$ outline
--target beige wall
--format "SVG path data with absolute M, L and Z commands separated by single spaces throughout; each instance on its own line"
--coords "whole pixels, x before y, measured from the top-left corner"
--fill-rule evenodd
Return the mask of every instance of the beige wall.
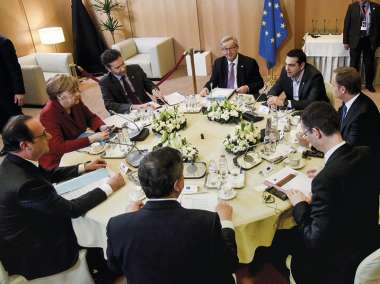
M 116 18 L 124 25 L 123 29 L 116 32 L 116 41 L 132 36 L 138 37 L 149 36 L 170 36 L 174 37 L 177 60 L 186 48 L 212 50 L 214 58 L 221 55 L 218 45 L 220 38 L 226 34 L 233 34 L 239 39 L 241 52 L 257 59 L 263 75 L 267 74 L 264 60 L 258 55 L 260 26 L 263 0 L 115 0 L 122 4 L 122 8 L 115 13 Z M 67 42 L 57 45 L 58 50 L 72 52 L 71 15 L 71 0 L 12 0 L 10 1 L 0 1 L 0 33 L 12 39 L 16 47 L 19 56 L 33 52 L 32 37 L 38 51 L 54 51 L 54 46 L 45 46 L 40 43 L 37 30 L 43 27 L 56 25 L 63 27 Z M 352 0 L 280 0 L 288 23 L 289 35 L 279 52 L 278 63 L 274 71 L 277 73 L 288 50 L 294 47 L 301 47 L 304 33 L 312 30 L 312 19 L 319 21 L 319 29 L 323 29 L 323 20 L 327 19 L 326 26 L 327 30 L 335 30 L 336 19 L 338 19 L 339 30 L 342 31 L 344 17 L 347 6 Z M 91 7 L 92 0 L 83 0 L 84 4 L 88 7 L 91 15 L 98 21 L 105 17 L 95 13 Z M 112 43 L 112 39 L 108 32 L 102 32 L 109 47 Z M 27 19 L 33 33 L 28 32 Z M 25 6 L 26 16 L 23 11 L 20 2 Z

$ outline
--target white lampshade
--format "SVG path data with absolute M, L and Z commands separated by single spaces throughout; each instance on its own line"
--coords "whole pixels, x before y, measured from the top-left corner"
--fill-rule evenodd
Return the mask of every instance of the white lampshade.
M 48 28 L 43 28 L 38 30 L 40 38 L 42 44 L 56 44 L 61 43 L 65 41 L 63 30 L 61 27 L 46 27 Z

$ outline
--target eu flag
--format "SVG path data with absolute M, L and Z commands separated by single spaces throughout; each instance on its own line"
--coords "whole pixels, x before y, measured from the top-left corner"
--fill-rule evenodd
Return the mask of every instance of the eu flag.
M 281 10 L 279 0 L 264 0 L 263 14 L 262 18 L 260 35 L 260 39 L 259 54 L 266 60 L 268 69 L 270 69 L 275 65 L 276 61 L 276 51 L 280 46 L 288 35 L 288 31 L 285 22 L 284 15 Z

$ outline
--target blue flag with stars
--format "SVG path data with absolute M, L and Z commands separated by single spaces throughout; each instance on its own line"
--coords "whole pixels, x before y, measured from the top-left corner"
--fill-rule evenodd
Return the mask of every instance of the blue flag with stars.
M 270 69 L 275 65 L 276 61 L 276 51 L 287 37 L 288 31 L 285 22 L 284 15 L 281 10 L 279 0 L 264 0 L 263 14 L 262 18 L 260 35 L 260 39 L 259 54 L 266 60 L 268 69 Z

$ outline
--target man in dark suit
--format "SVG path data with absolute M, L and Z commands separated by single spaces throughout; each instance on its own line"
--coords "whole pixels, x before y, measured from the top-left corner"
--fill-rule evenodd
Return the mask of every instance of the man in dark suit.
M 144 207 L 136 212 L 128 213 L 111 218 L 107 227 L 108 243 L 107 254 L 110 267 L 117 271 L 121 271 L 127 279 L 128 284 L 171 284 L 178 283 L 185 284 L 234 283 L 232 275 L 238 263 L 234 229 L 231 221 L 232 209 L 227 203 L 220 203 L 216 209 L 218 214 L 201 210 L 192 210 L 183 208 L 177 200 L 184 186 L 183 167 L 182 158 L 180 152 L 174 149 L 166 147 L 149 153 L 141 162 L 139 168 L 139 180 L 148 200 Z
M 279 78 L 268 93 L 268 105 L 274 105 L 278 107 L 285 107 L 297 109 L 303 109 L 311 103 L 315 101 L 328 101 L 322 74 L 313 66 L 307 63 L 306 62 L 306 55 L 301 49 L 294 49 L 289 51 L 285 60 L 285 65 L 282 70 Z
M 67 270 L 77 262 L 79 250 L 76 237 L 72 227 L 71 218 L 79 217 L 103 201 L 114 191 L 118 189 L 125 183 L 121 175 L 116 175 L 108 180 L 108 182 L 80 197 L 69 201 L 57 194 L 52 183 L 75 177 L 81 172 L 91 171 L 105 166 L 105 161 L 98 160 L 77 166 L 66 167 L 48 171 L 33 165 L 43 155 L 49 151 L 48 139 L 52 138 L 45 130 L 38 120 L 25 115 L 20 115 L 10 119 L 4 128 L 3 135 L 4 148 L 8 153 L 0 166 L 0 260 L 9 274 L 20 274 L 29 280 L 54 274 Z
M 360 68 L 361 55 L 363 54 L 363 61 L 365 73 L 366 88 L 371 92 L 376 92 L 373 86 L 373 82 L 375 74 L 375 54 L 376 50 L 380 45 L 380 5 L 374 2 L 365 0 L 359 0 L 349 5 L 345 18 L 343 33 L 343 41 L 344 47 L 350 51 L 350 66 L 359 70 Z
M 340 130 L 345 141 L 355 146 L 369 146 L 374 153 L 378 153 L 380 144 L 380 116 L 379 111 L 375 103 L 367 96 L 361 92 L 361 78 L 359 73 L 354 67 L 342 67 L 335 70 L 332 83 L 335 96 L 344 102 L 339 109 L 340 123 Z
M 294 228 L 287 230 L 278 230 L 268 253 L 273 261 L 281 268 L 287 255 L 292 254 L 291 271 L 296 283 L 321 284 L 333 284 L 353 283 L 356 268 L 362 259 L 375 249 L 378 241 L 376 236 L 379 213 L 378 171 L 368 146 L 354 147 L 344 141 L 339 131 L 339 115 L 330 104 L 323 102 L 314 102 L 303 111 L 301 122 L 303 132 L 313 146 L 324 153 L 325 167 L 313 178 L 310 198 L 299 191 L 293 190 L 286 192 L 293 207 L 293 216 L 297 224 Z
M 220 41 L 220 46 L 224 56 L 220 57 L 215 60 L 210 80 L 206 84 L 200 93 L 203 96 L 207 96 L 210 90 L 217 87 L 224 88 L 235 89 L 237 93 L 241 93 L 258 94 L 260 89 L 265 85 L 259 71 L 259 67 L 257 63 L 254 59 L 239 53 L 238 52 L 239 47 L 237 39 L 231 36 L 226 36 Z
M 108 49 L 101 54 L 101 62 L 109 72 L 109 73 L 100 80 L 100 85 L 105 107 L 109 110 L 119 113 L 128 113 L 134 109 L 144 109 L 150 107 L 156 108 L 157 104 L 153 103 L 152 100 L 161 99 L 162 97 L 158 89 L 151 80 L 148 79 L 144 71 L 137 65 L 130 65 L 126 66 L 122 57 L 119 51 L 111 49 Z M 150 97 L 147 93 L 151 95 Z
M 0 35 L 0 95 L 1 93 L 0 102 L 0 133 L 4 126 L 10 117 L 22 113 L 21 106 L 23 105 L 25 92 L 24 87 L 21 69 L 19 64 L 14 46 L 10 40 Z

